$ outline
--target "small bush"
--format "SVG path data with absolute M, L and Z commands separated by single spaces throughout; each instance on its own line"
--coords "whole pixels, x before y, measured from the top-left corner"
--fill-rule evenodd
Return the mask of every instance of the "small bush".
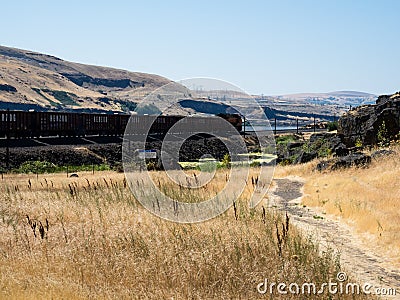
M 275 141 L 276 143 L 276 145 L 282 145 L 280 144 L 287 145 L 289 142 L 293 142 L 297 140 L 295 136 L 291 135 L 280 135 L 282 136 L 278 136 Z
M 231 166 L 231 158 L 229 154 L 227 153 L 226 153 L 223 158 L 221 163 L 221 167 L 226 168 L 230 168 Z
M 390 142 L 390 140 L 386 126 L 385 121 L 382 121 L 382 122 L 378 130 L 377 137 L 379 146 L 383 147 L 388 146 L 389 146 Z
M 71 165 L 67 166 L 59 166 L 53 163 L 46 161 L 26 161 L 19 166 L 19 168 L 11 170 L 15 173 L 29 174 L 30 173 L 40 174 L 49 173 L 65 172 L 68 170 L 69 173 L 73 172 L 96 171 L 105 171 L 112 170 L 108 164 L 92 165 L 93 164 L 88 165 L 72 166 Z
M 318 157 L 328 157 L 332 155 L 332 149 L 329 148 L 325 146 L 322 146 L 322 147 L 318 149 Z
M 149 104 L 145 105 L 137 106 L 135 110 L 138 115 L 157 115 L 161 113 L 161 112 L 159 109 L 159 108 L 152 104 Z
M 113 170 L 119 173 L 125 172 L 124 171 L 122 163 L 115 163 L 112 168 Z
M 63 91 L 56 90 L 42 89 L 42 91 L 51 95 L 58 100 L 64 105 L 72 105 L 70 106 L 76 105 L 80 106 L 79 105 L 74 99 L 77 99 L 78 97 L 77 95 Z
M 146 162 L 147 170 L 152 171 L 154 171 L 158 169 L 157 167 L 157 163 L 156 162 L 151 160 L 151 161 Z
M 205 172 L 215 172 L 216 170 L 219 166 L 218 162 L 215 160 L 206 160 L 208 161 L 201 162 L 199 163 L 199 167 L 200 171 Z
M 292 158 L 286 158 L 282 160 L 279 164 L 279 165 L 283 166 L 287 166 L 292 164 L 293 163 Z
M 329 122 L 327 125 L 327 130 L 329 131 L 333 131 L 338 129 L 338 122 L 336 121 L 332 121 L 334 122 Z
M 364 147 L 363 146 L 362 140 L 359 138 L 358 138 L 355 143 L 355 147 L 360 148 Z
M 257 161 L 253 161 L 252 163 L 251 161 L 250 167 L 260 167 L 261 165 L 261 163 Z
M 45 161 L 27 161 L 23 163 L 22 163 L 18 169 L 16 171 L 19 173 L 37 173 L 41 174 L 46 173 L 50 173 L 55 171 L 57 167 L 55 164 Z

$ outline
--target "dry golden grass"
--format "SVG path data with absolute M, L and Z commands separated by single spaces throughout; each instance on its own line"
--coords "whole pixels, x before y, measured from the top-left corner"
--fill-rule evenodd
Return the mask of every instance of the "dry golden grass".
M 276 282 L 314 282 L 318 284 L 334 279 L 339 268 L 337 261 L 329 252 L 318 256 L 318 246 L 303 238 L 296 229 L 290 226 L 286 238 L 282 228 L 285 221 L 280 215 L 258 208 L 251 211 L 245 201 L 253 186 L 249 183 L 242 199 L 237 202 L 236 213 L 231 209 L 221 216 L 199 224 L 179 224 L 162 220 L 143 209 L 133 197 L 121 173 L 104 172 L 94 175 L 81 173 L 79 178 L 66 178 L 64 174 L 38 176 L 22 175 L 7 175 L 0 183 L 0 298 L 15 299 L 84 299 L 88 298 L 181 299 L 252 299 L 260 296 L 255 287 L 266 278 Z M 351 299 L 349 295 L 343 295 L 339 299 Z M 280 243 L 277 238 L 277 227 L 279 231 Z M 313 295 L 306 298 L 321 298 Z M 281 298 L 291 298 L 287 295 Z
M 371 165 L 367 168 L 354 168 L 323 172 L 314 171 L 317 161 L 302 165 L 278 168 L 276 173 L 278 176 L 297 175 L 304 177 L 306 181 L 304 190 L 306 195 L 303 200 L 304 205 L 320 208 L 325 213 L 334 215 L 353 227 L 360 236 L 379 253 L 384 257 L 391 257 L 400 267 L 400 181 L 400 147 L 396 146 L 394 148 L 397 154 L 373 160 Z

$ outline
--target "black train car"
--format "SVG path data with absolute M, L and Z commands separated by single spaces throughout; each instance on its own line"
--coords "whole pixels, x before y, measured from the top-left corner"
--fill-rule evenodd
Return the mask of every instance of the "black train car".
M 50 112 L 27 112 L 30 114 L 32 122 L 35 126 L 31 128 L 31 135 L 35 137 L 42 136 L 74 136 L 76 128 L 75 124 L 78 118 L 68 113 Z
M 193 132 L 200 131 L 205 133 L 210 132 L 216 132 L 219 130 L 224 130 L 227 128 L 225 126 L 221 126 L 221 121 L 218 117 L 222 118 L 226 120 L 232 124 L 235 129 L 233 130 L 240 132 L 242 129 L 242 120 L 240 115 L 234 114 L 221 114 L 217 116 L 210 116 L 206 117 L 202 116 L 159 116 L 154 120 L 154 116 L 133 116 L 137 119 L 136 123 L 138 123 L 138 132 L 142 132 L 141 128 L 147 126 L 148 129 L 148 123 L 155 120 L 151 126 L 150 133 L 151 134 L 165 135 L 171 128 L 175 124 L 181 120 L 182 124 L 179 128 L 186 132 Z M 180 129 L 176 129 L 175 132 Z
M 79 113 L 60 112 L 10 111 L 0 111 L 0 137 L 10 136 L 16 138 L 28 138 L 52 136 L 74 136 L 97 135 L 122 135 L 130 115 L 122 115 Z
M 138 115 L 126 116 L 129 118 L 125 121 L 124 117 L 127 115 L 123 115 L 122 122 L 125 122 L 125 127 L 130 116 L 130 123 L 129 134 L 142 134 L 161 135 L 165 135 L 175 123 L 184 118 L 183 116 L 156 116 L 142 115 Z
M 154 120 L 154 116 L 144 116 L 120 114 L 103 114 L 56 112 L 14 111 L 0 111 L 0 137 L 28 138 L 52 136 L 74 136 L 97 135 L 123 135 L 129 118 L 138 132 L 144 133 L 144 128 L 149 128 L 150 122 L 154 121 L 150 127 L 150 134 L 162 135 L 169 131 L 174 124 L 182 119 L 185 124 L 185 131 L 196 130 L 196 127 L 210 128 L 214 129 L 218 124 L 215 117 L 200 117 L 196 116 L 184 118 L 183 116 L 159 116 Z M 235 114 L 223 114 L 218 116 L 223 118 L 230 122 L 239 132 L 242 130 L 242 121 L 240 116 Z
M 229 122 L 235 127 L 238 132 L 241 132 L 242 130 L 242 119 L 240 115 L 238 114 L 218 114 L 219 117 L 223 118 Z
M 150 134 L 157 134 L 161 135 L 165 134 L 170 130 L 172 126 L 185 117 L 181 116 L 158 116 L 154 121 L 152 125 L 151 124 Z M 150 117 L 148 116 L 141 116 L 142 120 L 143 120 Z M 152 119 L 151 120 L 155 117 L 154 116 L 150 118 Z M 144 122 L 148 122 L 147 120 Z
M 10 111 L 1 111 L 0 114 L 0 137 L 4 137 L 11 133 L 11 132 L 15 130 L 16 114 Z
M 6 110 L 8 111 L 0 111 L 0 137 L 4 137 L 8 136 L 17 138 L 30 137 L 31 129 L 36 125 L 32 121 L 31 115 L 27 112 L 21 111 L 12 111 Z

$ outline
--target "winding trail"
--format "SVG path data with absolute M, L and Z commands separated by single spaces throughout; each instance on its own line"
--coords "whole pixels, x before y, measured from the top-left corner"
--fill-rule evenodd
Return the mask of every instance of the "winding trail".
M 268 206 L 288 213 L 293 224 L 308 234 L 312 236 L 313 240 L 320 244 L 321 250 L 325 250 L 329 248 L 340 254 L 340 260 L 342 268 L 346 271 L 362 285 L 367 282 L 375 288 L 396 288 L 396 296 L 385 296 L 389 299 L 400 299 L 400 269 L 393 267 L 389 259 L 379 256 L 352 231 L 351 227 L 325 215 L 321 217 L 318 211 L 301 205 L 301 200 L 303 196 L 304 179 L 293 176 L 279 179 L 274 179 L 274 184 L 268 195 L 269 200 L 266 200 Z

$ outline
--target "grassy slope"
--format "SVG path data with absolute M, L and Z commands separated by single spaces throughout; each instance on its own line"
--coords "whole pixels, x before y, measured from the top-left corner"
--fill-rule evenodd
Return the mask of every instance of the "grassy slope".
M 84 108 L 111 109 L 116 110 L 120 108 L 116 105 L 110 105 L 99 100 L 99 98 L 105 97 L 127 101 L 138 101 L 155 89 L 170 82 L 169 80 L 160 76 L 156 75 L 122 70 L 98 66 L 86 65 L 65 61 L 52 56 L 23 50 L 0 46 L 0 84 L 8 84 L 16 88 L 18 92 L 0 92 L 0 101 L 19 103 L 25 103 L 54 106 L 61 101 L 51 93 L 47 93 L 43 90 L 59 91 L 69 93 L 76 95 L 79 100 L 78 104 L 80 108 Z M 63 75 L 65 73 L 86 75 L 93 78 L 114 79 L 128 79 L 134 82 L 143 83 L 144 86 L 121 88 L 110 88 L 103 86 L 92 85 L 81 87 L 75 84 Z M 42 90 L 42 95 L 31 88 Z M 108 95 L 103 95 L 100 91 L 104 92 Z
M 123 174 L 106 172 L 93 175 L 87 173 L 78 178 L 65 178 L 63 174 L 41 175 L 37 181 L 33 175 L 10 175 L 0 182 L 0 298 L 30 299 L 45 298 L 80 298 L 194 299 L 252 299 L 260 296 L 256 291 L 257 284 L 267 278 L 271 281 L 322 283 L 334 278 L 340 266 L 328 252 L 322 257 L 317 256 L 318 247 L 302 237 L 296 229 L 290 226 L 287 238 L 281 243 L 282 255 L 279 255 L 276 225 L 282 237 L 282 216 L 267 211 L 263 218 L 262 208 L 249 211 L 246 200 L 254 187 L 249 183 L 237 205 L 237 221 L 233 209 L 219 217 L 199 224 L 185 225 L 168 222 L 153 216 L 139 205 L 125 185 Z M 45 238 L 41 239 L 36 227 L 36 238 L 27 220 L 27 214 L 31 220 L 45 224 L 48 219 L 50 229 L 44 230 Z M 217 182 L 206 188 L 209 192 L 224 184 L 225 173 L 220 169 Z M 168 184 L 162 181 L 161 185 L 168 189 Z M 351 299 L 345 295 L 339 299 Z M 306 298 L 321 298 L 320 295 Z
M 29 103 L 43 105 L 52 105 L 51 101 L 55 103 L 61 103 L 55 97 L 45 92 L 40 92 L 44 95 L 39 95 L 37 91 L 42 89 L 55 90 L 61 90 L 76 94 L 80 98 L 90 97 L 94 98 L 103 96 L 101 94 L 77 86 L 67 79 L 55 73 L 42 68 L 31 66 L 22 62 L 11 59 L 5 60 L 0 55 L 0 68 L 2 77 L 0 83 L 6 83 L 13 86 L 17 89 L 17 93 L 0 93 L 0 101 L 19 103 Z M 85 102 L 88 107 L 98 107 L 93 103 L 86 102 Z

